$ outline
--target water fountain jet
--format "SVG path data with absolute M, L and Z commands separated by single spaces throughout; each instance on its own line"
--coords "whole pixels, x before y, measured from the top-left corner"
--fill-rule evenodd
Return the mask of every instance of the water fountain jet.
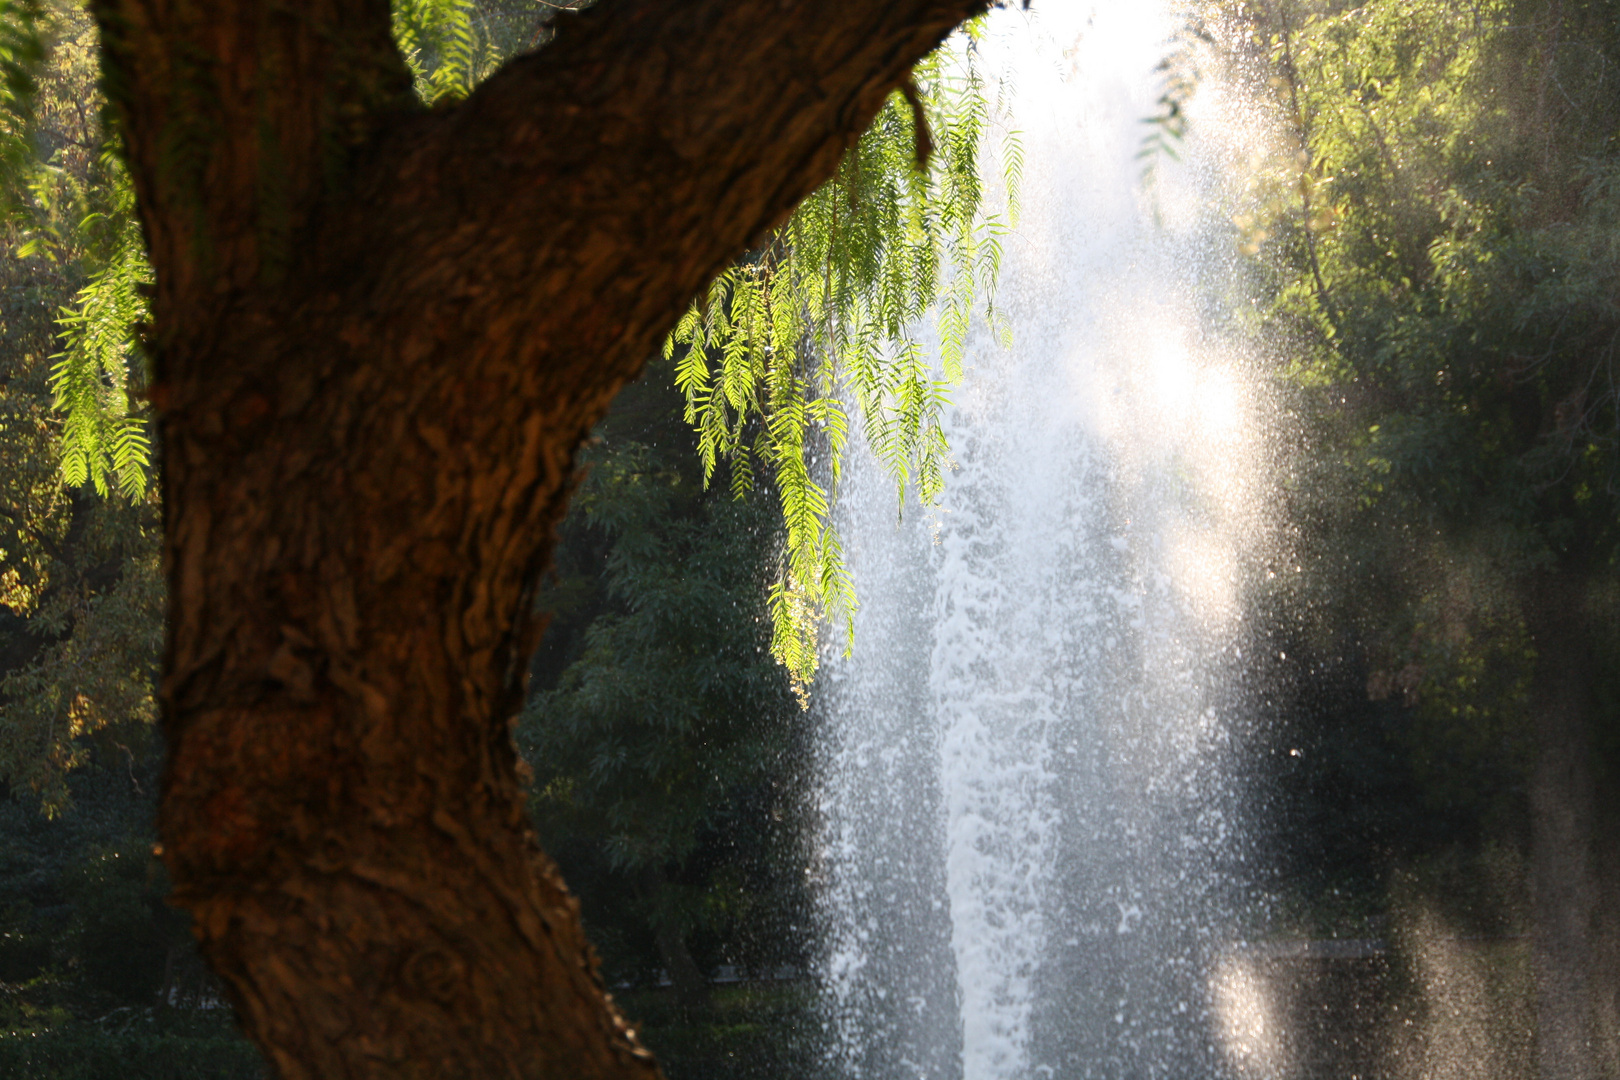
M 1234 248 L 1203 208 L 1216 178 L 1199 146 L 1146 193 L 1138 151 L 1162 87 L 1157 67 L 1175 25 L 1168 5 L 1052 5 L 1034 31 L 1006 12 L 985 45 L 1017 73 L 1016 119 L 1027 151 L 1022 222 L 1009 241 L 1002 294 L 1013 346 L 980 333 L 948 423 L 957 466 L 939 508 L 895 522 L 894 493 L 877 468 L 855 468 L 843 492 L 842 527 L 862 599 L 853 658 L 828 662 L 820 706 L 828 1063 L 834 1075 L 875 1080 L 1222 1075 L 1233 1068 L 1218 1007 L 1221 950 L 1235 937 L 1246 855 L 1245 797 L 1234 763 L 1242 737 L 1240 564 L 1265 545 L 1263 439 L 1239 364 L 1211 328 L 1209 275 L 1230 274 Z

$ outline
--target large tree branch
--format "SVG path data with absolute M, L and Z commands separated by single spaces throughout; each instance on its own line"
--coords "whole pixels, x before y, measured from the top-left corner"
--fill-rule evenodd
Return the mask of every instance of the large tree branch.
M 828 175 L 905 72 L 983 0 L 610 0 L 566 22 L 545 52 L 513 62 L 459 107 L 427 113 L 409 106 L 383 0 L 100 0 L 111 99 L 121 118 L 158 280 L 152 341 L 162 422 L 172 629 L 162 694 L 170 753 L 161 819 L 166 861 L 211 961 L 229 983 L 247 1027 L 286 1077 L 641 1076 L 652 1068 L 604 997 L 571 900 L 527 831 L 507 722 L 518 705 L 529 593 L 564 508 L 576 445 L 699 287 Z
M 549 49 L 509 65 L 459 108 L 408 127 L 373 163 L 360 200 L 367 207 L 338 262 L 361 274 L 385 250 L 394 264 L 382 271 L 393 282 L 408 281 L 401 302 L 442 304 L 476 318 L 484 305 L 529 307 L 533 318 L 593 326 L 594 349 L 639 352 L 666 329 L 672 308 L 679 306 L 762 231 L 778 222 L 830 172 L 910 66 L 980 4 L 972 0 L 904 0 L 882 3 L 665 3 L 619 0 L 564 19 Z M 447 275 L 408 277 L 424 257 Z M 380 216 L 368 211 L 378 204 L 398 211 Z M 604 324 L 596 315 L 608 308 L 617 316 Z

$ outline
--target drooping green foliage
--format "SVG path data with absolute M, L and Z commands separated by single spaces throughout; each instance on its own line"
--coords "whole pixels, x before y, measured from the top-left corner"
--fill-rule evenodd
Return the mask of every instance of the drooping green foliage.
M 58 447 L 65 482 L 72 488 L 88 483 L 105 497 L 114 487 L 135 500 L 145 491 L 150 464 L 147 410 L 133 394 L 145 380 L 134 334 L 149 315 L 142 290 L 150 281 L 131 186 L 100 125 L 94 30 L 85 12 L 62 0 L 45 8 L 14 3 L 0 8 L 0 123 L 5 129 L 0 157 L 0 189 L 14 257 L 50 265 L 52 277 L 72 290 L 56 302 L 62 350 L 56 355 L 49 386 L 62 421 Z M 50 64 L 43 81 L 39 78 L 49 45 Z
M 91 483 L 99 495 L 108 495 L 110 479 L 127 497 L 138 498 L 145 492 L 151 456 L 145 411 L 131 409 L 132 380 L 140 379 L 136 330 L 150 315 L 143 289 L 152 277 L 134 210 L 132 186 L 117 159 L 108 153 L 103 160 L 112 181 L 113 206 L 109 213 L 97 212 L 81 220 L 78 228 L 85 232 L 103 221 L 117 234 L 106 262 L 96 268 L 58 319 L 63 347 L 50 374 L 53 403 L 64 419 L 61 433 L 63 482 L 71 488 Z
M 417 95 L 427 104 L 462 99 L 498 63 L 500 58 L 487 34 L 480 34 L 476 18 L 477 6 L 469 0 L 397 0 L 393 7 L 393 31 L 395 39 L 413 74 Z
M 162 634 L 162 589 L 158 563 L 158 509 L 154 493 L 145 489 L 144 420 L 123 393 L 129 374 L 129 316 L 139 308 L 139 294 L 120 274 L 137 276 L 144 264 L 114 163 L 102 152 L 96 94 L 96 43 L 91 21 L 79 7 L 65 3 L 40 10 L 31 25 L 43 49 L 26 106 L 5 113 L 26 135 L 28 154 L 6 159 L 0 186 L 5 212 L 0 251 L 0 511 L 0 780 L 52 816 L 71 806 L 67 777 L 107 738 L 127 745 L 156 715 L 153 691 Z M 90 294 L 97 274 L 105 295 L 124 296 L 113 314 L 93 303 L 79 309 L 67 348 L 90 374 L 70 387 L 72 363 L 60 354 L 62 311 Z M 72 424 L 89 420 L 98 426 L 83 436 L 107 452 L 82 456 L 76 488 L 63 484 L 63 461 L 72 467 Z M 51 403 L 70 388 L 89 398 L 87 407 L 58 420 Z M 134 271 L 107 261 L 119 252 L 134 253 Z M 123 493 L 105 500 L 90 494 L 92 486 L 107 491 L 111 479 Z
M 734 493 L 747 491 L 761 470 L 773 479 L 787 527 L 783 572 L 772 586 L 773 650 L 803 690 L 817 667 L 818 624 L 829 614 L 852 634 L 855 596 L 831 517 L 854 408 L 868 444 L 895 481 L 902 505 L 909 491 L 926 505 L 940 492 L 949 457 L 939 420 L 950 388 L 959 378 L 974 303 L 981 301 L 992 324 L 1002 236 L 1015 211 L 1022 150 L 1013 133 L 1000 140 L 1005 213 L 987 213 L 979 163 L 990 121 L 986 82 L 972 46 L 979 27 L 972 26 L 918 66 L 907 92 L 896 92 L 830 183 L 823 187 L 753 256 L 724 273 L 672 332 L 665 353 L 682 352 L 681 376 L 707 474 L 726 461 Z M 129 407 L 129 384 L 140 379 L 133 328 L 147 315 L 141 289 L 150 279 L 125 180 L 113 169 L 114 209 L 82 219 L 81 230 L 105 218 L 116 240 L 62 316 L 64 345 L 52 384 L 63 417 L 62 450 L 65 480 L 139 494 L 151 456 L 142 417 Z M 556 12 L 586 6 L 589 0 L 534 7 L 495 0 L 396 0 L 393 30 L 425 105 L 461 100 L 517 48 L 542 44 Z M 938 353 L 924 345 L 921 320 L 933 309 Z
M 452 103 L 463 98 L 509 56 L 544 45 L 550 38 L 551 24 L 559 14 L 589 7 L 593 0 L 393 0 L 393 34 L 413 74 L 418 97 L 426 104 Z
M 1142 167 L 1141 177 L 1142 187 L 1151 193 L 1157 185 L 1159 164 L 1164 160 L 1179 161 L 1183 144 L 1189 129 L 1188 108 L 1203 80 L 1201 61 L 1215 42 L 1206 23 L 1216 12 L 1203 12 L 1194 4 L 1182 11 L 1175 30 L 1166 44 L 1165 55 L 1155 70 L 1161 77 L 1162 92 L 1155 103 L 1155 112 L 1141 119 L 1145 129 L 1136 157 Z
M 980 27 L 971 25 L 916 68 L 913 88 L 895 92 L 835 175 L 749 258 L 725 272 L 683 317 L 666 342 L 665 355 L 674 359 L 707 478 L 725 462 L 734 494 L 743 495 L 764 475 L 777 491 L 786 528 L 784 566 L 770 588 L 774 653 L 802 690 L 818 666 L 818 624 L 829 615 L 852 635 L 855 597 L 832 514 L 853 418 L 904 502 L 909 492 L 926 506 L 941 492 L 950 457 L 940 420 L 952 386 L 960 380 L 970 323 L 977 303 L 995 326 L 993 299 L 1005 231 L 1014 213 L 1023 158 L 1015 133 L 1000 139 L 1005 212 L 989 214 L 980 165 L 991 123 L 989 90 L 973 45 Z M 934 311 L 935 348 L 925 341 L 928 312 Z

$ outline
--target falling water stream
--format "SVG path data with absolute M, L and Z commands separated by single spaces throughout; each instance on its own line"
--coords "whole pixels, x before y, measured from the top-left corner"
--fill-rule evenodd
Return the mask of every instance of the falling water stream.
M 829 662 L 820 701 L 825 1023 L 832 1073 L 870 1080 L 1213 1076 L 1235 1070 L 1234 1043 L 1263 1018 L 1233 1015 L 1219 991 L 1221 958 L 1243 932 L 1249 804 L 1235 761 L 1243 743 L 1245 622 L 1237 584 L 1245 562 L 1266 546 L 1263 416 L 1212 316 L 1229 289 L 1231 240 L 1212 225 L 1210 190 L 1220 182 L 1212 133 L 1222 131 L 1218 87 L 1199 94 L 1206 112 L 1180 164 L 1161 160 L 1155 185 L 1145 185 L 1140 149 L 1164 82 L 1158 67 L 1175 27 L 1168 5 L 1132 0 L 1096 6 L 1074 0 L 1043 4 L 1036 17 L 1000 12 L 984 47 L 1016 79 L 1015 117 L 1027 158 L 1020 222 L 1009 239 L 1000 299 L 1011 326 L 1011 346 L 979 333 L 947 424 L 956 465 L 939 508 L 896 515 L 895 494 L 875 466 L 855 469 L 844 490 L 841 524 L 861 598 L 854 656 Z

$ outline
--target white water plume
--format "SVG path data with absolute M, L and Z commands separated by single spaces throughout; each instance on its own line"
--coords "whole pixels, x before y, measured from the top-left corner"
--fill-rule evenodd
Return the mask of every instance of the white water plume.
M 968 373 L 947 423 L 957 467 L 937 511 L 896 517 L 893 490 L 874 465 L 852 467 L 839 513 L 861 600 L 853 658 L 829 661 L 820 688 L 824 970 L 830 1073 L 859 1078 L 1159 1077 L 1220 1074 L 1228 1061 L 1210 984 L 1243 887 L 1244 803 L 1232 763 L 1242 732 L 1242 567 L 1267 543 L 1260 406 L 1213 327 L 1228 240 L 1210 225 L 1214 151 L 1190 144 L 1183 164 L 1162 161 L 1153 193 L 1144 190 L 1139 149 L 1163 86 L 1157 68 L 1176 24 L 1167 5 L 1042 4 L 1034 17 L 998 12 L 984 48 L 1013 75 L 1026 164 L 1023 219 L 1008 241 L 1001 299 L 1013 331 L 1010 350 L 983 333 L 971 342 Z M 1196 117 L 1195 131 L 1220 131 L 1220 115 Z

